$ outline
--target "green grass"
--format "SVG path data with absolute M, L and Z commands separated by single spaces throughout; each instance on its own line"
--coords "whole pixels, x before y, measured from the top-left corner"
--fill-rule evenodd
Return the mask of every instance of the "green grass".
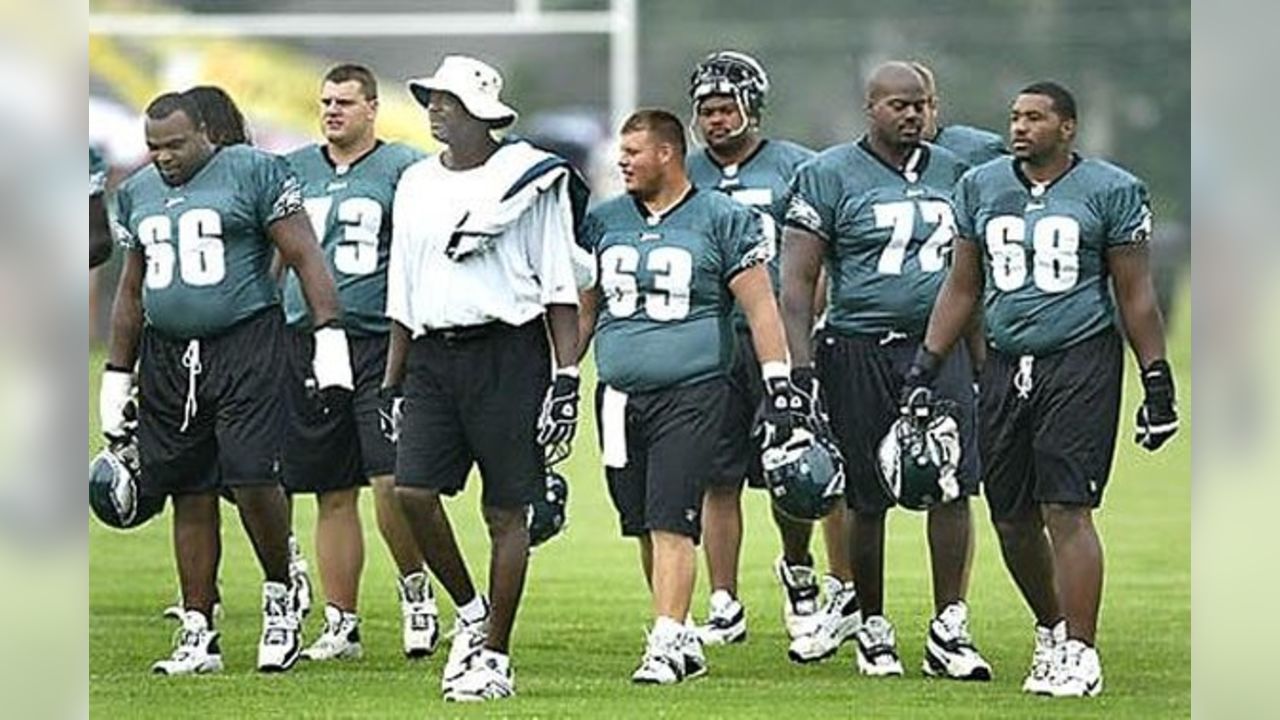
M 174 599 L 176 584 L 166 515 L 131 533 L 113 532 L 90 523 L 90 704 L 97 717 L 346 717 L 499 716 L 522 717 L 763 717 L 797 713 L 811 717 L 1187 717 L 1190 712 L 1190 428 L 1190 355 L 1189 298 L 1184 294 L 1170 342 L 1184 420 L 1182 434 L 1157 456 L 1140 451 L 1127 439 L 1138 387 L 1130 367 L 1120 447 L 1100 522 L 1107 554 L 1107 575 L 1099 643 L 1106 673 L 1106 693 L 1087 701 L 1059 701 L 1023 696 L 1018 689 L 1030 655 L 1031 620 L 1000 560 L 983 502 L 977 502 L 978 549 L 970 599 L 974 637 L 995 668 L 996 680 L 984 685 L 925 680 L 918 671 L 930 598 L 921 516 L 898 511 L 891 516 L 886 564 L 887 612 L 896 625 L 907 678 L 875 681 L 856 676 L 848 647 L 827 663 L 802 667 L 787 662 L 780 619 L 780 595 L 768 568 L 779 550 L 762 493 L 745 496 L 746 529 L 740 586 L 751 620 L 749 641 L 740 646 L 709 649 L 710 676 L 677 688 L 634 688 L 628 679 L 641 653 L 650 609 L 633 542 L 621 540 L 604 487 L 589 415 L 570 466 L 571 524 L 566 534 L 535 553 L 514 640 L 518 698 L 481 707 L 448 706 L 438 697 L 442 654 L 413 664 L 399 656 L 399 617 L 389 560 L 376 535 L 367 496 L 364 500 L 367 563 L 362 596 L 366 659 L 352 664 L 301 665 L 282 677 L 254 673 L 260 575 L 231 507 L 224 504 L 223 645 L 227 671 L 210 677 L 162 678 L 148 675 L 149 663 L 169 652 L 172 626 L 159 612 Z M 484 580 L 486 550 L 476 494 L 470 491 L 449 506 L 473 570 Z M 299 502 L 298 531 L 310 548 L 315 503 Z M 705 612 L 706 586 L 699 585 L 694 611 Z M 313 637 L 321 621 L 314 614 L 307 627 Z

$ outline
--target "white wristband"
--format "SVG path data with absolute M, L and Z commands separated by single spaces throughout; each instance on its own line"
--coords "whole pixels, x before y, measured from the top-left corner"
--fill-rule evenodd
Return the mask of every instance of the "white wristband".
M 318 329 L 314 332 L 315 346 L 313 360 L 313 372 L 318 388 L 341 387 L 350 390 L 354 389 L 348 342 L 344 329 L 329 326 Z
M 555 372 L 555 375 L 562 375 L 575 378 L 580 378 L 579 366 L 575 365 L 558 368 Z
M 761 364 L 761 371 L 762 379 L 767 382 L 772 379 L 779 378 L 790 378 L 791 371 L 790 364 L 785 361 L 768 361 Z

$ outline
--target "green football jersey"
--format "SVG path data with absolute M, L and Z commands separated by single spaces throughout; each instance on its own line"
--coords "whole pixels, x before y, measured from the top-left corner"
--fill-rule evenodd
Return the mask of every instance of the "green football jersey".
M 914 336 L 922 334 L 938 291 L 944 279 L 955 231 L 951 198 L 952 186 L 968 166 L 948 150 L 926 143 L 913 152 L 905 170 L 894 168 L 874 154 L 865 139 L 829 148 L 796 172 L 785 223 L 825 240 L 825 263 L 828 280 L 827 326 L 844 334 L 882 334 L 893 332 Z
M 762 227 L 769 240 L 776 247 L 786 212 L 788 188 L 797 168 L 815 155 L 814 151 L 789 141 L 764 139 L 754 153 L 743 161 L 733 165 L 721 166 L 706 149 L 691 153 L 686 163 L 689 179 L 699 189 L 721 191 L 737 201 L 761 212 Z M 768 267 L 776 294 L 780 287 L 780 253 L 776 253 Z M 745 314 L 735 304 L 734 313 L 735 324 L 741 329 L 747 328 Z
M 1115 323 L 1106 262 L 1107 249 L 1122 244 L 1148 242 L 1152 221 L 1146 186 L 1131 174 L 1102 160 L 1074 158 L 1070 170 L 1046 186 L 1037 186 L 1023 174 L 1015 158 L 1001 158 L 970 170 L 957 185 L 955 199 L 959 235 L 982 244 L 985 281 L 985 321 L 988 340 L 995 348 L 1006 353 L 1036 355 L 1060 351 L 1097 334 Z
M 997 158 L 1008 153 L 1004 138 L 993 132 L 969 126 L 959 125 L 941 126 L 931 143 L 947 148 L 971 167 L 976 166 Z
M 107 180 L 108 168 L 104 158 L 94 146 L 90 145 L 88 149 L 89 153 L 89 197 L 101 194 L 104 192 Z
M 301 190 L 285 159 L 244 145 L 220 148 L 183 186 L 168 186 L 152 164 L 137 171 L 124 182 L 117 193 L 116 233 L 122 246 L 145 252 L 146 260 L 143 303 L 147 323 L 174 339 L 201 338 L 219 334 L 261 310 L 279 304 L 278 290 L 269 270 L 274 247 L 265 230 L 271 223 L 303 209 Z
M 335 166 L 323 145 L 312 145 L 291 153 L 287 158 L 301 183 L 305 206 L 337 287 L 346 329 L 354 335 L 374 335 L 389 332 L 389 321 L 385 315 L 387 287 L 386 274 L 390 251 L 392 207 L 396 186 L 404 169 L 423 158 L 424 154 L 406 145 L 379 142 L 371 151 L 347 166 Z M 286 273 L 284 302 L 287 324 L 297 327 L 310 327 L 309 312 L 297 275 L 291 269 Z
M 601 300 L 596 326 L 595 357 L 600 381 L 625 392 L 642 392 L 690 384 L 726 374 L 732 360 L 734 338 L 730 311 L 734 300 L 727 284 L 741 271 L 772 259 L 774 248 L 765 235 L 759 214 L 721 194 L 691 189 L 684 199 L 657 217 L 628 194 L 603 203 L 589 212 L 577 241 L 595 257 Z

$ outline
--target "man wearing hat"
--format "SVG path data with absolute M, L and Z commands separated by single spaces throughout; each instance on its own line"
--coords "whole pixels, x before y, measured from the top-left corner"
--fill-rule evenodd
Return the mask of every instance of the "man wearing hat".
M 547 447 L 568 444 L 576 428 L 579 380 L 576 359 L 579 286 L 589 282 L 590 260 L 575 246 L 575 228 L 585 209 L 586 187 L 564 160 L 522 141 L 497 141 L 492 131 L 512 125 L 518 113 L 500 100 L 502 78 L 494 68 L 470 57 L 447 56 L 433 76 L 409 81 L 409 90 L 426 109 L 432 134 L 446 149 L 409 167 L 402 176 L 393 204 L 393 238 L 388 277 L 387 313 L 393 324 L 383 391 L 389 424 L 398 437 L 396 489 L 425 559 L 457 606 L 455 633 L 441 683 L 446 700 L 479 701 L 514 695 L 509 640 L 525 578 L 528 554 L 527 508 L 544 486 Z M 489 598 L 476 591 L 440 499 L 461 492 L 473 464 L 480 468 L 483 514 L 491 542 Z

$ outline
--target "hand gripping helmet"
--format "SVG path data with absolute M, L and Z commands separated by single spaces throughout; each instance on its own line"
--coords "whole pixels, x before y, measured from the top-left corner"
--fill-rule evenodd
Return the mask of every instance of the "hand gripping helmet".
M 717 95 L 727 95 L 735 99 L 744 118 L 759 118 L 770 86 L 767 74 L 759 62 L 745 53 L 729 50 L 721 50 L 708 55 L 696 68 L 691 76 L 689 93 L 695 112 L 700 102 L 707 97 Z
M 136 435 L 131 435 L 127 440 L 115 442 L 95 456 L 90 465 L 89 491 L 91 508 L 95 516 L 107 526 L 118 529 L 128 529 L 140 526 L 160 511 L 164 504 L 164 496 L 143 495 L 140 485 L 141 477 Z
M 936 505 L 957 499 L 961 495 L 957 473 L 961 457 L 959 426 L 954 414 L 954 406 L 945 402 L 934 402 L 926 407 L 915 407 L 894 422 L 880 444 L 878 456 L 882 485 L 889 497 L 902 507 L 913 510 L 926 510 Z
M 765 484 L 776 507 L 787 515 L 800 520 L 818 520 L 829 514 L 845 493 L 845 475 L 843 459 L 836 445 L 821 433 L 816 434 L 807 429 L 797 427 L 786 442 L 779 446 L 766 448 L 761 457 Z
M 530 548 L 535 547 L 558 535 L 567 523 L 567 504 L 569 488 L 566 478 L 554 469 L 554 465 L 564 460 L 568 456 L 567 447 L 553 449 L 547 460 L 542 491 L 529 505 L 527 513 L 530 542 Z

